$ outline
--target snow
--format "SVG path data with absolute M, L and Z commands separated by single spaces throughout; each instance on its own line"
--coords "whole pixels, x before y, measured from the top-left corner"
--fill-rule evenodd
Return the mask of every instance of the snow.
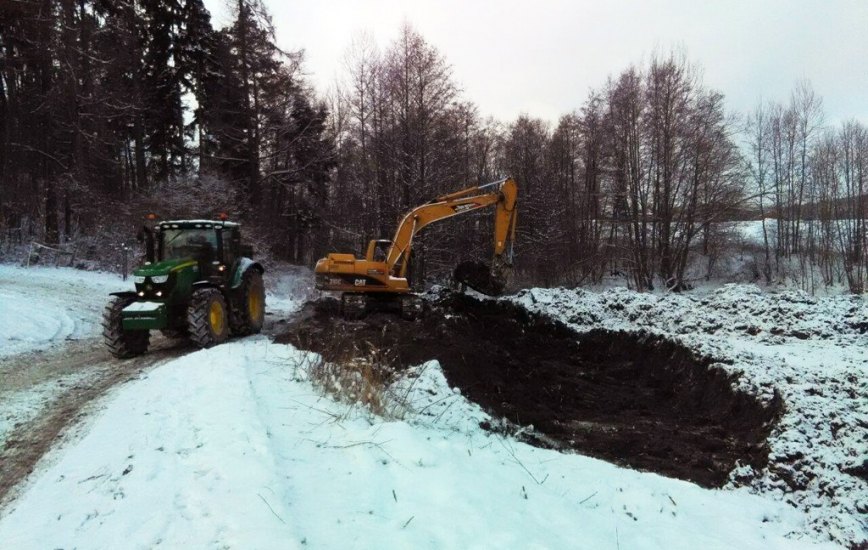
M 722 361 L 719 366 L 740 374 L 741 388 L 769 400 L 777 390 L 788 407 L 771 440 L 771 467 L 759 473 L 739 468 L 725 490 L 707 490 L 686 482 L 622 468 L 592 458 L 533 447 L 481 428 L 480 423 L 501 424 L 448 385 L 436 360 L 413 368 L 386 390 L 389 414 L 383 417 L 332 399 L 307 378 L 313 355 L 258 335 L 174 359 L 111 391 L 76 439 L 54 450 L 41 461 L 18 500 L 0 511 L 0 548 L 203 547 L 266 548 L 320 547 L 400 548 L 469 547 L 672 548 L 833 548 L 838 543 L 866 538 L 867 489 L 865 482 L 842 471 L 867 458 L 868 341 L 864 299 L 848 297 L 813 298 L 799 292 L 765 293 L 752 286 L 729 286 L 709 293 L 649 295 L 617 290 L 595 293 L 580 290 L 534 289 L 508 299 L 560 319 L 577 329 L 604 328 L 657 331 Z M 118 276 L 59 268 L 22 268 L 0 264 L 0 358 L 98 336 L 100 316 L 109 292 L 133 288 Z M 267 304 L 270 315 L 289 315 L 314 293 L 308 270 L 282 268 L 266 271 Z M 48 398 L 40 385 L 29 396 L 4 397 L 1 417 Z
M 785 406 L 783 417 L 769 438 L 770 464 L 761 473 L 744 466 L 732 473 L 730 487 L 745 485 L 757 493 L 783 500 L 809 513 L 812 535 L 844 542 L 868 539 L 868 483 L 845 471 L 868 461 L 868 334 L 868 309 L 864 296 L 836 296 L 817 298 L 796 290 L 765 292 L 753 285 L 728 285 L 707 293 L 683 294 L 647 294 L 614 288 L 598 294 L 579 289 L 531 289 L 509 298 L 530 310 L 555 317 L 580 332 L 596 328 L 633 331 L 642 330 L 664 335 L 716 360 L 715 366 L 737 375 L 739 388 L 767 401 L 780 394 Z
M 402 419 L 387 420 L 320 395 L 307 379 L 308 353 L 255 336 L 176 359 L 114 392 L 81 441 L 62 449 L 0 521 L 0 539 L 8 548 L 99 547 L 196 547 L 276 548 L 312 547 L 403 548 L 477 547 L 664 548 L 789 548 L 836 547 L 786 535 L 803 530 L 805 515 L 782 503 L 752 495 L 743 489 L 710 491 L 685 482 L 619 468 L 599 460 L 537 448 L 482 430 L 477 424 L 488 416 L 447 385 L 436 361 L 415 368 L 388 391 L 400 408 Z
M 27 351 L 46 349 L 69 340 L 76 340 L 96 336 L 101 332 L 100 317 L 111 292 L 132 289 L 132 281 L 124 282 L 118 274 L 87 272 L 69 268 L 23 267 L 0 264 L 0 358 Z
M 28 268 L 0 263 L 0 449 L 15 428 L 35 419 L 64 393 L 80 385 L 90 385 L 103 369 L 105 359 L 91 352 L 101 349 L 101 318 L 111 292 L 133 290 L 132 279 L 125 281 L 117 274 L 38 266 Z M 298 309 L 307 295 L 304 281 L 311 279 L 306 269 L 283 267 L 275 273 L 267 273 L 266 314 L 279 319 Z M 62 348 L 72 356 L 93 355 L 93 359 L 77 367 L 64 365 L 58 368 L 59 357 L 53 359 L 53 366 L 46 366 L 45 352 Z M 4 383 L 4 376 L 16 376 L 17 383 Z M 35 351 L 35 356 L 20 355 Z
M 763 247 L 767 236 L 771 247 L 774 247 L 777 236 L 777 219 L 773 218 L 765 218 L 765 220 L 758 220 L 735 222 L 728 222 L 722 225 L 741 238 L 745 243 Z M 762 226 L 765 225 L 765 234 Z
M 124 308 L 124 311 L 129 312 L 153 312 L 159 310 L 163 304 L 155 302 L 141 301 L 143 302 L 135 302 L 131 304 Z
M 274 266 L 267 266 L 264 277 L 266 289 L 266 302 L 267 312 L 278 315 L 289 315 L 299 310 L 305 302 L 313 298 L 316 293 L 313 283 L 313 275 L 308 268 L 284 264 L 278 264 Z

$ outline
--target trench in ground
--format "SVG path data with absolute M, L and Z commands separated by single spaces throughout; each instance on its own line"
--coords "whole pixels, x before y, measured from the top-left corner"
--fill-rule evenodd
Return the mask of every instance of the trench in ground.
M 390 358 L 396 370 L 437 358 L 450 383 L 496 418 L 505 418 L 512 424 L 535 427 L 526 440 L 535 445 L 575 451 L 622 465 L 691 481 L 706 487 L 722 486 L 738 461 L 761 469 L 768 461 L 767 437 L 783 408 L 780 399 L 764 405 L 750 395 L 735 390 L 732 375 L 713 365 L 714 361 L 662 337 L 643 333 L 596 330 L 578 334 L 563 324 L 529 312 L 514 304 L 450 295 L 432 304 L 423 321 L 407 322 L 388 312 L 373 314 L 360 321 L 345 321 L 325 302 L 310 306 L 276 339 L 323 354 L 329 361 L 345 361 L 348 353 L 373 346 Z

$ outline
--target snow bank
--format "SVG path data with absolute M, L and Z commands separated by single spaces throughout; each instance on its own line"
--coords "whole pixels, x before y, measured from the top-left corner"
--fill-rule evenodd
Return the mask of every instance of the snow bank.
M 531 289 L 509 298 L 528 309 L 551 316 L 580 331 L 601 328 L 616 330 L 643 330 L 664 335 L 720 362 L 714 365 L 739 375 L 740 388 L 768 401 L 776 392 L 784 399 L 785 413 L 769 439 L 770 465 L 760 473 L 743 466 L 732 473 L 731 486 L 748 485 L 755 492 L 786 501 L 808 512 L 814 535 L 844 542 L 868 540 L 868 484 L 858 468 L 865 468 L 868 452 L 868 311 L 864 297 L 848 296 L 816 298 L 795 289 L 769 294 L 752 285 L 728 285 L 707 294 L 646 294 L 615 288 L 598 294 L 579 289 Z
M 531 447 L 478 428 L 488 416 L 448 386 L 436 361 L 416 368 L 389 390 L 405 407 L 404 421 L 385 421 L 317 394 L 305 377 L 306 353 L 256 337 L 187 355 L 155 369 L 146 376 L 115 391 L 80 442 L 60 450 L 34 480 L 28 490 L 0 520 L 0 546 L 19 549 L 65 547 L 92 548 L 131 547 L 339 548 L 471 548 L 732 548 L 785 549 L 814 547 L 811 541 L 786 536 L 805 529 L 805 515 L 781 503 L 749 494 L 746 490 L 707 491 L 689 483 L 625 469 L 590 458 Z

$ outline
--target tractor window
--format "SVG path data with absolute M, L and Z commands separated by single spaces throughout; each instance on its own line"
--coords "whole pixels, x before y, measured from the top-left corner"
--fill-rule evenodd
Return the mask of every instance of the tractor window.
M 213 258 L 217 249 L 217 236 L 215 230 L 211 229 L 165 229 L 162 233 L 162 260 L 171 259 L 177 259 L 190 257 L 207 261 Z
M 225 228 L 222 230 L 223 242 L 223 262 L 231 267 L 234 263 L 240 247 L 240 235 L 238 229 Z

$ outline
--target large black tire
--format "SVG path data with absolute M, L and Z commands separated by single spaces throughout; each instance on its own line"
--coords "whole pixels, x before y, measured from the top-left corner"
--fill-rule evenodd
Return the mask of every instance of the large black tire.
M 103 330 L 103 339 L 111 355 L 117 358 L 127 358 L 141 355 L 147 351 L 150 335 L 148 330 L 124 330 L 122 323 L 122 310 L 137 299 L 133 296 L 113 296 L 111 300 L 105 309 L 102 322 Z
M 194 291 L 187 313 L 187 321 L 190 340 L 200 348 L 208 348 L 225 342 L 229 334 L 229 313 L 225 299 L 220 291 L 215 288 L 201 288 Z
M 233 334 L 241 336 L 259 333 L 263 327 L 265 312 L 265 295 L 262 275 L 256 268 L 250 268 L 243 274 L 241 284 L 236 296 L 236 300 L 231 313 L 231 329 Z

